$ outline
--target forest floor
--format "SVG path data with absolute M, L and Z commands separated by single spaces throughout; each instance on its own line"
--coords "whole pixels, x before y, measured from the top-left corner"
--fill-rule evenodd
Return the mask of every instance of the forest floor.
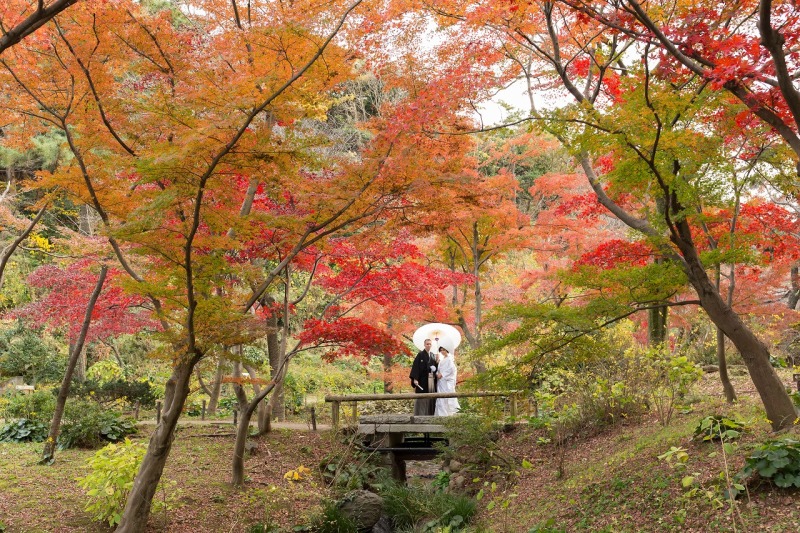
M 708 490 L 739 470 L 752 447 L 772 437 L 749 378 L 734 378 L 740 401 L 732 406 L 724 402 L 717 374 L 708 374 L 668 426 L 662 427 L 655 418 L 633 420 L 571 438 L 564 447 L 553 444 L 546 430 L 522 424 L 500 434 L 500 452 L 518 466 L 511 475 L 498 471 L 469 477 L 467 490 L 473 494 L 484 488 L 472 531 L 503 532 L 534 532 L 753 531 L 800 532 L 800 490 L 777 489 L 768 483 L 748 484 L 749 496 L 741 497 L 735 505 L 701 489 L 691 496 L 681 485 L 682 477 L 692 475 Z M 338 497 L 321 475 L 320 465 L 360 462 L 350 438 L 327 431 L 313 432 L 302 427 L 278 428 L 266 436 L 250 439 L 256 446 L 246 458 L 246 486 L 239 490 L 229 485 L 233 438 L 230 426 L 186 424 L 180 427 L 164 475 L 167 485 L 156 496 L 169 502 L 168 510 L 152 515 L 148 532 L 247 532 L 259 524 L 287 532 L 309 521 L 325 499 Z M 54 466 L 37 465 L 41 444 L 0 443 L 0 532 L 107 532 L 110 528 L 93 520 L 84 509 L 87 500 L 75 480 L 89 472 L 85 461 L 95 452 L 88 450 L 58 451 Z M 723 454 L 720 445 L 695 441 L 691 436 L 701 417 L 719 413 L 747 422 L 750 427 L 730 454 Z M 685 449 L 689 457 L 683 472 L 656 458 L 674 446 Z M 433 462 L 408 468 L 428 483 L 438 469 Z M 302 482 L 288 482 L 283 475 L 302 466 L 311 472 Z M 151 427 L 143 426 L 136 440 L 146 442 Z M 800 427 L 790 431 L 800 441 Z
M 521 463 L 524 459 L 530 468 L 517 468 L 517 473 L 498 480 L 494 491 L 487 490 L 476 521 L 479 526 L 489 531 L 504 533 L 530 532 L 547 533 L 580 531 L 603 532 L 655 532 L 660 531 L 703 532 L 714 531 L 749 532 L 753 531 L 800 532 L 800 489 L 780 489 L 767 482 L 748 482 L 747 493 L 733 503 L 720 495 L 719 489 L 727 486 L 726 481 L 743 467 L 745 458 L 755 446 L 777 436 L 771 432 L 752 383 L 746 375 L 732 379 L 740 400 L 734 405 L 725 403 L 717 373 L 704 375 L 697 390 L 686 398 L 685 405 L 664 428 L 655 417 L 622 423 L 583 435 L 574 435 L 562 448 L 548 441 L 547 430 L 518 427 L 502 434 L 499 442 L 501 452 Z M 701 418 L 710 415 L 723 415 L 747 423 L 749 428 L 728 455 L 718 443 L 699 441 L 692 436 Z M 672 447 L 683 448 L 689 456 L 685 468 L 677 468 L 658 458 Z M 783 434 L 800 441 L 800 425 Z M 693 476 L 697 483 L 684 489 L 681 481 L 686 476 Z M 788 385 L 791 373 L 782 369 L 780 373 Z M 475 483 L 480 487 L 491 475 Z

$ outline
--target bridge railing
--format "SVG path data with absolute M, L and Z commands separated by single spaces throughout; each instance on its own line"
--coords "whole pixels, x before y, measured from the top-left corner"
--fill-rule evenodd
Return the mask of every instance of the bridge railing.
M 449 398 L 509 397 L 510 401 L 510 416 L 517 417 L 517 397 L 524 391 L 514 390 L 509 391 L 483 391 L 440 393 L 409 393 L 387 394 L 367 394 L 333 395 L 325 396 L 325 401 L 332 404 L 331 420 L 334 430 L 338 429 L 340 422 L 340 411 L 342 403 L 352 403 L 353 423 L 358 424 L 357 403 L 361 401 L 386 401 Z

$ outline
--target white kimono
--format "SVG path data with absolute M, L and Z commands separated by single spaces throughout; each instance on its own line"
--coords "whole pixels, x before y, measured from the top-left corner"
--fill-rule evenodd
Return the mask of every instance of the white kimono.
M 448 355 L 447 357 L 441 358 L 439 362 L 438 371 L 442 377 L 438 379 L 437 388 L 437 392 L 441 393 L 446 392 L 455 392 L 457 370 L 452 356 Z M 435 413 L 436 416 L 449 416 L 456 413 L 461 408 L 457 398 L 440 398 L 436 400 Z

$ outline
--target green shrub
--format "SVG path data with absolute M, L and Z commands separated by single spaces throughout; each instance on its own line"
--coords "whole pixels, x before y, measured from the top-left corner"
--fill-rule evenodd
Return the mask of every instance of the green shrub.
M 694 431 L 694 437 L 703 441 L 708 441 L 717 440 L 727 442 L 738 439 L 746 429 L 746 425 L 742 422 L 720 415 L 712 415 L 702 418 Z
M 447 493 L 441 493 L 444 500 L 446 510 L 439 521 L 441 526 L 450 526 L 451 530 L 460 528 L 464 525 L 468 524 L 477 512 L 477 502 L 473 499 L 463 494 Z
M 21 419 L 13 420 L 0 427 L 0 442 L 41 442 L 46 439 L 50 428 L 45 424 L 39 421 L 23 418 Z
M 451 476 L 449 472 L 443 471 L 439 471 L 435 477 L 432 483 L 432 487 L 438 492 L 443 491 L 448 488 Z
M 94 364 L 86 370 L 86 381 L 93 381 L 101 385 L 113 381 L 124 379 L 124 374 L 118 363 L 110 359 L 104 359 Z
M 371 460 L 373 456 L 361 451 L 355 451 L 346 455 L 338 454 L 327 455 L 320 464 L 320 471 L 327 484 L 343 490 L 366 489 L 376 485 L 381 485 L 383 479 L 387 477 L 387 469 Z
M 800 408 L 800 391 L 795 391 L 790 393 L 790 397 L 791 397 L 795 407 Z
M 8 402 L 5 407 L 2 417 L 7 419 L 18 418 L 22 418 L 45 423 L 49 423 L 52 418 L 56 400 L 53 391 L 41 389 L 28 394 L 17 393 L 8 397 Z
M 217 406 L 218 411 L 224 410 L 229 411 L 233 411 L 238 409 L 238 400 L 234 397 L 223 397 L 219 399 Z
M 72 383 L 72 395 L 89 399 L 102 404 L 111 404 L 119 400 L 124 401 L 130 405 L 137 403 L 144 408 L 152 408 L 155 403 L 155 393 L 151 384 L 147 381 L 130 381 L 120 378 L 105 381 L 97 381 L 88 379 L 82 383 Z
M 68 404 L 58 441 L 60 450 L 76 447 L 81 448 L 96 448 L 108 442 L 117 442 L 136 432 L 135 422 L 122 417 L 117 413 L 103 408 L 94 402 L 80 401 L 75 401 Z
M 472 413 L 460 413 L 458 417 L 447 418 L 443 422 L 446 428 L 447 446 L 436 444 L 445 459 L 460 458 L 470 458 L 466 461 L 470 464 L 487 466 L 492 464 L 501 454 L 497 441 L 499 437 L 496 425 L 491 418 Z
M 343 512 L 336 502 L 327 501 L 324 505 L 322 512 L 312 521 L 309 530 L 315 533 L 357 533 L 358 529 L 357 524 L 348 516 Z
M 770 441 L 758 446 L 746 459 L 744 467 L 737 476 L 741 481 L 749 478 L 756 473 L 763 478 L 771 480 L 775 485 L 782 488 L 795 487 L 800 488 L 800 441 L 790 438 L 785 438 L 780 440 Z
M 424 527 L 424 531 L 439 531 L 444 528 L 450 531 L 458 531 L 468 524 L 477 511 L 477 502 L 466 495 L 433 491 L 431 487 L 409 486 L 393 483 L 387 485 L 381 493 L 384 500 L 384 508 L 395 529 L 411 528 L 422 520 L 427 520 Z
M 701 378 L 703 373 L 700 367 L 684 356 L 674 356 L 661 349 L 650 349 L 644 355 L 644 361 L 649 367 L 649 372 L 652 378 L 647 389 L 648 398 L 658 417 L 661 424 L 665 426 L 669 423 L 674 413 L 676 402 L 684 397 L 693 385 Z
M 553 403 L 556 410 L 552 417 L 558 419 L 561 425 L 567 424 L 585 432 L 586 427 L 612 425 L 627 419 L 640 417 L 654 410 L 662 425 L 668 424 L 675 410 L 677 402 L 685 396 L 702 375 L 700 368 L 683 356 L 675 356 L 666 352 L 661 347 L 644 350 L 637 347 L 630 347 L 601 362 L 591 362 L 582 366 L 580 372 L 564 372 L 562 389 Z
M 79 486 L 84 489 L 89 500 L 84 510 L 92 514 L 93 519 L 100 521 L 107 521 L 110 526 L 118 524 L 122 515 L 128 494 L 133 485 L 134 478 L 146 451 L 146 445 L 139 443 L 135 443 L 126 438 L 123 443 L 115 444 L 109 444 L 94 454 L 87 462 L 92 471 L 84 477 L 78 478 Z M 156 512 L 165 505 L 163 501 L 153 500 L 153 511 Z
M 14 327 L 0 332 L 0 375 L 11 376 L 22 376 L 27 383 L 36 384 L 42 382 L 58 382 L 62 379 L 66 366 L 66 360 L 53 344 L 49 336 L 42 335 L 40 331 L 34 330 L 17 321 Z

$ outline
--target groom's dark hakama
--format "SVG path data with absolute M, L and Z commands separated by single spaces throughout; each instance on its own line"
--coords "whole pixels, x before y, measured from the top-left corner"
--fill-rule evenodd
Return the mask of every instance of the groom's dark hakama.
M 431 353 L 422 350 L 417 355 L 412 366 L 410 374 L 411 384 L 416 393 L 421 393 L 436 392 L 436 383 L 435 370 L 431 371 L 431 366 L 438 368 L 435 356 Z M 422 416 L 426 415 L 433 416 L 435 411 L 435 399 L 415 399 L 414 415 Z M 419 387 L 414 385 L 414 380 L 419 381 Z

